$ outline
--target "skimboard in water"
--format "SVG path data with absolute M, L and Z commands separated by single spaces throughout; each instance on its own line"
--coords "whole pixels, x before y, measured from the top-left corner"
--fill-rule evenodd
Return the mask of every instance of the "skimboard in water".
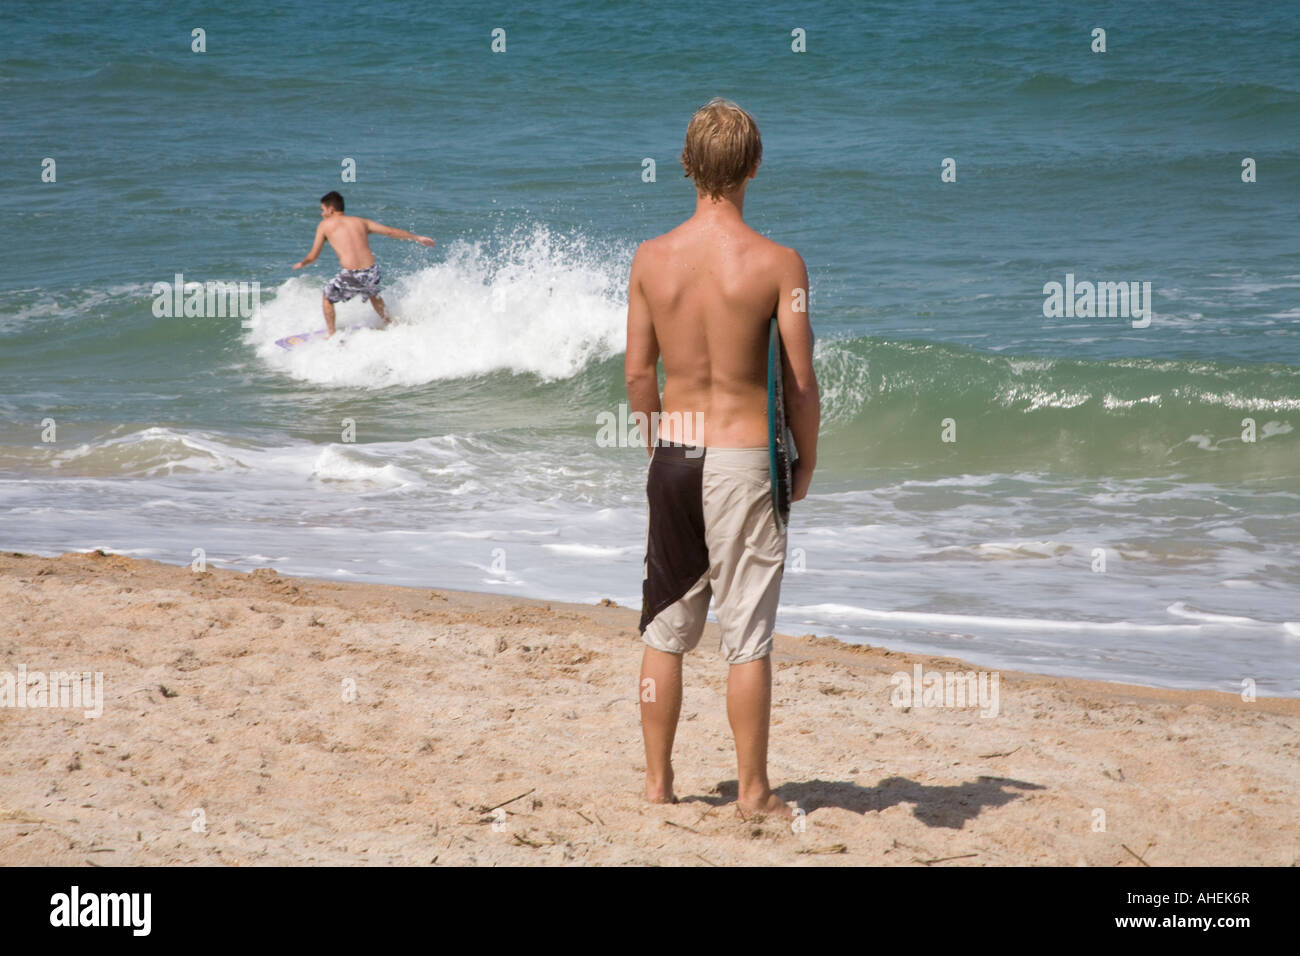
M 778 530 L 784 530 L 788 521 L 792 494 L 792 463 L 798 456 L 791 433 L 787 425 L 783 381 L 783 349 L 780 339 L 776 315 L 770 319 L 768 369 L 768 400 L 769 454 L 772 501 Z
M 275 344 L 285 349 L 291 349 L 312 342 L 326 340 L 328 333 L 328 329 L 322 328 L 311 332 L 304 332 L 284 337 L 276 341 Z M 381 326 L 367 325 L 358 325 L 340 326 L 336 325 L 336 335 L 364 329 L 377 329 Z

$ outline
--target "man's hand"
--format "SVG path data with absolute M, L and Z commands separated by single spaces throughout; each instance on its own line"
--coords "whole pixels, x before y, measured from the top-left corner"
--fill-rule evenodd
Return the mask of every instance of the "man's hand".
M 423 236 L 416 236 L 415 239 L 420 245 L 427 247 L 431 247 L 435 245 L 435 240 L 431 238 Z
M 800 501 L 805 498 L 812 479 L 813 469 L 805 466 L 806 462 L 802 457 L 794 461 L 792 465 L 792 490 L 791 498 L 792 502 Z
M 305 259 L 294 264 L 292 268 L 295 270 L 298 270 L 303 268 L 309 264 Z

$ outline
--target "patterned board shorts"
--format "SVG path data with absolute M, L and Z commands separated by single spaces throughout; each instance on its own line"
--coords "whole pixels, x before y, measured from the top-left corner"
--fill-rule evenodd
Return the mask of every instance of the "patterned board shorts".
M 380 292 L 380 270 L 377 262 L 368 268 L 356 270 L 343 269 L 326 284 L 324 292 L 325 298 L 332 303 L 349 300 L 358 295 L 362 296 L 365 302 Z

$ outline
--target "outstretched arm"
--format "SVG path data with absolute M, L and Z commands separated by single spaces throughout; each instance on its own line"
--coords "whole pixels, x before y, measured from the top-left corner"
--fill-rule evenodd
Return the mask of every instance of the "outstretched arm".
M 313 245 L 309 254 L 293 266 L 293 270 L 298 270 L 315 261 L 318 257 L 323 247 L 325 236 L 323 228 L 323 224 L 317 226 L 317 228 Z
M 415 241 L 428 248 L 436 244 L 434 239 L 391 227 L 368 219 L 365 220 L 368 233 L 373 233 L 396 239 Z
M 644 293 L 641 287 L 642 256 L 639 249 L 631 267 L 628 298 L 627 336 L 625 355 L 625 379 L 629 403 L 635 422 L 655 423 L 661 408 L 657 369 L 660 350 Z M 656 436 L 652 434 L 642 434 L 648 455 L 652 455 Z

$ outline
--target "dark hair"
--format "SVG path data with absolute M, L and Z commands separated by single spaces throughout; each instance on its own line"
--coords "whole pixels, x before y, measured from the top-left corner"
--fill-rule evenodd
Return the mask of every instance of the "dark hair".
M 321 197 L 320 202 L 325 205 L 340 212 L 344 212 L 344 200 L 340 193 L 336 191 L 332 191 Z

